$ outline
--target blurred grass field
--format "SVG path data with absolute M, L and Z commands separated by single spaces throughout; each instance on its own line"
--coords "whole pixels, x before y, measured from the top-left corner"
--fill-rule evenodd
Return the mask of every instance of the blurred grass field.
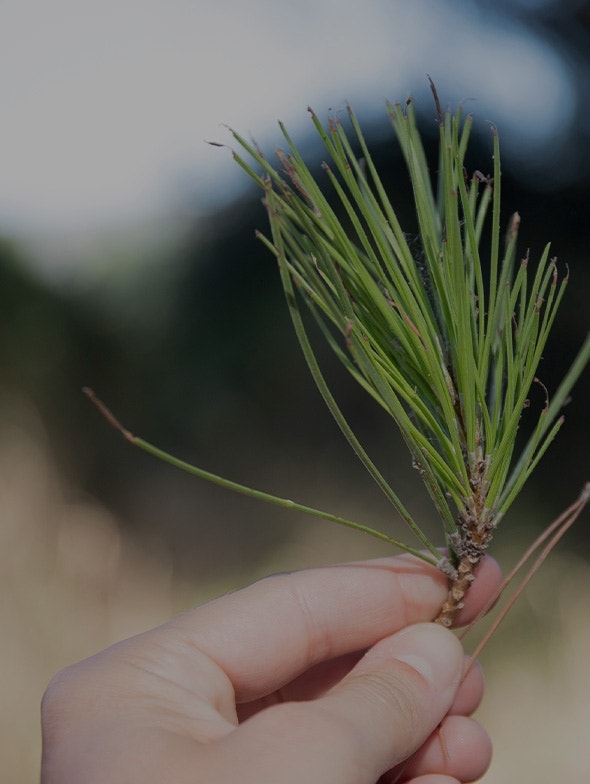
M 279 546 L 265 563 L 245 564 L 243 571 L 228 574 L 221 569 L 219 581 L 177 578 L 163 547 L 159 555 L 143 541 L 121 531 L 113 517 L 90 500 L 81 500 L 58 477 L 43 431 L 32 414 L 3 424 L 0 448 L 0 620 L 2 631 L 0 650 L 0 781 L 10 784 L 27 784 L 38 780 L 40 748 L 39 703 L 48 680 L 59 668 L 89 655 L 119 639 L 156 625 L 171 615 L 264 574 L 282 569 L 383 554 L 381 546 L 353 533 L 321 525 L 295 530 L 289 542 Z M 570 784 L 587 782 L 590 769 L 590 746 L 586 740 L 590 719 L 590 680 L 587 675 L 586 654 L 590 640 L 590 571 L 583 561 L 555 553 L 482 656 L 487 676 L 487 697 L 478 715 L 492 736 L 495 752 L 492 767 L 483 780 L 488 784 L 511 782 L 549 784 L 565 779 Z

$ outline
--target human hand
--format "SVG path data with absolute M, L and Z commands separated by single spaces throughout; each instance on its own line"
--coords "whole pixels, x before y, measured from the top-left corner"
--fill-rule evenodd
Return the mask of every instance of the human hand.
M 446 577 L 418 559 L 405 556 L 314 569 L 271 577 L 178 616 L 162 626 L 122 642 L 57 674 L 49 685 L 42 704 L 43 739 L 42 784 L 154 783 L 261 784 L 372 784 L 398 780 L 418 784 L 453 784 L 482 776 L 492 755 L 486 733 L 468 716 L 479 704 L 484 684 L 476 666 L 460 684 L 466 661 L 460 644 L 451 632 L 430 622 L 446 597 Z M 500 582 L 499 569 L 492 559 L 484 558 L 457 621 L 460 625 L 473 617 Z

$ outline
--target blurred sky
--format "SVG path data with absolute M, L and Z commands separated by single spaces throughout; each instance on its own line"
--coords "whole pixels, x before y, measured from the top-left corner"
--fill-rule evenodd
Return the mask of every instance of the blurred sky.
M 550 141 L 572 118 L 574 99 L 567 63 L 528 27 L 485 4 L 439 0 L 225 0 L 202 2 L 198 0 L 54 0 L 50 2 L 11 0 L 0 3 L 0 96 L 3 110 L 0 137 L 0 232 L 17 237 L 88 232 L 143 221 L 177 210 L 204 210 L 228 198 L 247 183 L 228 153 L 205 144 L 205 140 L 228 141 L 223 122 L 252 135 L 264 146 L 278 141 L 275 120 L 280 116 L 298 137 L 309 124 L 305 107 L 311 103 L 319 113 L 340 108 L 348 99 L 360 113 L 379 112 L 385 118 L 384 99 L 403 100 L 410 92 L 428 102 L 426 73 L 432 76 L 446 105 L 473 98 L 465 104 L 482 121 L 493 119 L 500 127 L 505 151 L 526 160 Z M 542 0 L 523 0 L 502 5 L 520 6 L 526 13 L 546 5 Z

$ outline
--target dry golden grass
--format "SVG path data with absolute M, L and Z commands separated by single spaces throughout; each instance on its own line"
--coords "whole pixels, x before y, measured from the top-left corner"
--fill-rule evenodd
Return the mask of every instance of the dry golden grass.
M 26 426 L 4 424 L 0 446 L 0 621 L 2 632 L 0 647 L 0 781 L 10 784 L 37 782 L 40 750 L 39 703 L 46 684 L 55 671 L 102 648 L 116 640 L 158 624 L 172 614 L 223 590 L 223 586 L 191 584 L 177 580 L 165 558 L 153 560 L 130 538 L 122 535 L 111 517 L 93 503 L 69 500 L 56 475 L 41 431 L 30 417 Z M 590 771 L 590 746 L 586 738 L 590 721 L 590 680 L 586 671 L 586 657 L 590 639 L 590 572 L 584 563 L 555 558 L 483 656 L 488 675 L 487 698 L 479 716 L 494 738 L 495 758 L 485 784 L 513 783 L 551 784 L 560 779 L 571 784 L 587 782 Z M 353 534 L 320 526 L 309 528 L 281 550 L 270 563 L 238 578 L 241 583 L 261 572 L 382 553 Z M 547 587 L 559 584 L 557 593 Z

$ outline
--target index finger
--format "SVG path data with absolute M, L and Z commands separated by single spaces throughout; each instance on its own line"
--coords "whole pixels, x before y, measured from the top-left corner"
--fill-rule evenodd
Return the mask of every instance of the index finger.
M 182 634 L 183 640 L 206 654 L 220 666 L 232 682 L 238 702 L 258 698 L 275 690 L 319 662 L 371 647 L 379 640 L 408 625 L 434 619 L 447 593 L 447 578 L 435 568 L 414 557 L 404 555 L 370 561 L 324 567 L 270 577 L 182 615 L 162 627 Z M 486 556 L 476 571 L 476 576 L 458 620 L 463 624 L 475 616 L 488 596 L 500 584 L 500 569 L 494 560 Z

